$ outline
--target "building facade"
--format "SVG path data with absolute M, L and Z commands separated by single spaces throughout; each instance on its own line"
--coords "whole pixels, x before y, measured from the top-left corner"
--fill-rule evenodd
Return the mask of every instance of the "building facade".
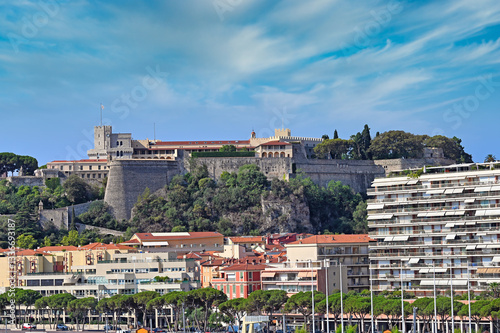
M 377 241 L 370 248 L 370 257 L 374 290 L 378 291 L 399 289 L 402 285 L 404 289 L 418 296 L 429 296 L 433 294 L 434 283 L 440 293 L 449 292 L 452 287 L 454 292 L 460 294 L 467 293 L 468 285 L 476 293 L 486 289 L 490 283 L 500 282 L 500 170 L 496 170 L 500 165 L 488 164 L 464 164 L 427 168 L 411 172 L 413 177 L 404 176 L 376 179 L 368 193 L 371 198 L 368 205 L 368 217 L 370 237 Z
M 369 246 L 376 241 L 365 234 L 357 235 L 318 235 L 305 238 L 285 245 L 287 250 L 287 257 L 290 262 L 311 260 L 316 261 L 327 261 L 333 264 L 342 265 L 346 272 L 347 284 L 347 292 L 353 290 L 358 292 L 365 289 L 369 289 L 369 263 L 368 258 Z
M 219 277 L 212 277 L 212 282 L 213 288 L 223 291 L 228 297 L 228 299 L 243 298 L 247 298 L 250 293 L 256 290 L 261 290 L 261 272 L 268 266 L 265 264 L 256 263 L 254 259 L 254 262 L 248 263 L 237 263 L 221 269 L 219 271 Z

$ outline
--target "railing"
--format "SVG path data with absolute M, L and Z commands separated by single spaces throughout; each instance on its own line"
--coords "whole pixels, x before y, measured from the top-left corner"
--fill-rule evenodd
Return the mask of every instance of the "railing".
M 398 241 L 378 242 L 371 246 L 383 246 L 381 247 L 390 246 L 396 246 L 401 247 L 401 246 L 424 245 L 444 245 L 465 244 L 469 244 L 473 245 L 478 244 L 488 244 L 486 245 L 500 244 L 500 242 L 484 242 L 483 240 L 475 239 L 469 240 L 471 239 L 465 239 L 463 240 L 459 239 L 454 240 L 444 240 L 422 241 Z
M 366 203 L 393 203 L 397 202 L 418 201 L 425 201 L 439 199 L 449 199 L 472 198 L 492 196 L 499 196 L 498 191 L 491 191 L 485 192 L 458 194 L 454 194 L 446 195 L 443 194 L 428 196 L 429 197 L 419 196 L 403 198 L 403 200 L 400 198 L 372 199 L 368 199 Z M 497 194 L 488 194 L 492 192 Z
M 391 213 L 404 213 L 415 212 L 442 211 L 446 212 L 449 211 L 464 210 L 487 209 L 492 208 L 496 208 L 500 207 L 500 204 L 490 204 L 486 205 L 471 205 L 456 207 L 449 206 L 435 207 L 411 207 L 405 208 L 405 207 L 390 209 L 384 209 L 376 213 L 382 214 Z M 369 210 L 372 212 L 374 210 Z
M 476 251 L 466 250 L 468 251 L 450 252 L 435 253 L 429 252 L 423 252 L 401 253 L 371 253 L 369 257 L 422 257 L 422 259 L 430 256 L 434 257 L 439 256 L 471 256 L 488 255 L 486 256 L 500 254 L 500 250 L 494 251 L 496 250 L 486 251 Z M 490 250 L 489 248 L 485 250 Z
M 34 273 L 28 273 L 25 275 L 32 275 L 30 276 L 37 275 L 45 276 L 48 275 L 78 275 L 83 273 L 77 272 L 36 272 Z
M 473 186 L 480 186 L 484 185 L 484 186 L 500 184 L 500 182 L 495 181 L 491 181 L 483 182 L 474 181 L 472 182 L 466 182 L 458 184 L 433 184 L 429 186 L 419 185 L 400 185 L 384 186 L 380 186 L 376 188 L 371 188 L 367 190 L 367 194 L 374 193 L 379 193 L 391 191 L 412 190 L 417 190 L 424 189 L 422 190 L 437 189 L 454 189 L 462 187 Z
M 380 220 L 369 220 L 368 223 L 373 225 L 374 224 L 392 224 L 390 225 L 399 224 L 412 224 L 420 222 L 450 222 L 471 221 L 481 221 L 494 220 L 498 220 L 498 216 L 493 216 L 489 217 L 483 216 L 464 216 L 459 219 L 456 219 L 456 216 L 443 216 L 445 217 L 419 218 L 413 218 L 407 221 L 402 221 L 398 218 L 394 219 L 395 218 Z
M 119 258 L 120 259 L 110 260 L 104 260 L 96 262 L 99 264 L 114 263 L 120 264 L 127 263 L 151 263 L 170 262 L 181 262 L 194 261 L 194 259 L 157 259 L 159 258 L 151 259 L 138 259 L 134 260 L 128 259 L 123 260 Z
M 488 231 L 498 231 L 500 228 L 492 227 L 472 227 L 470 228 L 459 228 L 455 229 L 455 228 L 451 229 L 444 234 L 442 232 L 442 230 L 424 230 L 426 229 L 407 230 L 397 231 L 393 230 L 389 233 L 385 233 L 369 232 L 369 236 L 384 236 L 386 237 L 396 235 L 413 235 L 425 237 L 431 235 L 429 234 L 443 234 L 443 236 L 447 235 L 449 233 L 471 232 Z

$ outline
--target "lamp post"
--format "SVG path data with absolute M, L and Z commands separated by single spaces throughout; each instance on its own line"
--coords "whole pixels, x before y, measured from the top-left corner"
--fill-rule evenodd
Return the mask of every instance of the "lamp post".
M 372 272 L 371 265 L 371 261 L 370 259 L 369 266 L 369 270 L 370 288 L 370 292 L 371 310 L 371 333 L 374 333 L 374 314 L 373 295 L 373 289 Z
M 330 333 L 329 324 L 329 298 L 328 277 L 330 264 L 330 260 L 326 259 L 325 258 L 324 266 L 325 264 L 326 280 L 325 278 L 326 284 L 326 289 L 325 287 L 326 295 L 326 321 L 327 333 Z M 284 333 L 286 333 L 285 330 Z
M 454 321 L 454 307 L 453 282 L 453 266 L 451 263 L 450 270 L 450 285 L 451 309 L 452 321 L 451 319 L 452 325 L 452 333 L 454 333 L 455 322 Z
M 341 333 L 344 333 L 344 321 L 343 304 L 343 282 L 342 269 L 342 265 L 343 264 L 339 263 L 340 281 L 340 294 L 341 312 Z
M 312 333 L 315 333 L 315 311 L 314 292 L 314 272 L 311 258 L 310 260 L 311 270 L 311 288 L 312 306 Z
M 402 333 L 406 333 L 405 326 L 404 304 L 404 297 L 403 278 L 403 261 L 401 261 L 400 281 L 401 287 L 401 305 L 402 323 Z
M 471 316 L 471 307 L 470 288 L 470 276 L 469 263 L 467 263 L 467 280 L 468 298 L 468 315 L 469 333 L 473 332 L 472 331 Z
M 437 333 L 437 313 L 436 294 L 436 288 L 435 269 L 435 264 L 433 261 L 433 282 L 434 300 L 434 318 L 433 333 Z

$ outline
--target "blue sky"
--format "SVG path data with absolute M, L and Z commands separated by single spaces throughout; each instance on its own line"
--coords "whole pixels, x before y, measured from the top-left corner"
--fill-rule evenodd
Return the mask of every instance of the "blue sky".
M 155 122 L 157 139 L 167 140 L 204 139 L 247 139 L 253 128 L 259 136 L 268 136 L 283 123 L 294 135 L 319 137 L 337 130 L 343 139 L 361 130 L 366 122 L 374 132 L 399 129 L 418 134 L 458 136 L 477 162 L 491 152 L 499 158 L 498 133 L 500 90 L 500 2 L 496 0 L 386 1 L 285 0 L 281 1 L 238 0 L 174 1 L 115 1 L 53 0 L 31 1 L 4 1 L 0 5 L 0 150 L 35 156 L 41 165 L 51 160 L 84 158 L 91 145 L 92 126 L 99 124 L 99 104 L 104 104 L 103 120 L 117 132 L 131 132 L 134 139 L 152 138 Z

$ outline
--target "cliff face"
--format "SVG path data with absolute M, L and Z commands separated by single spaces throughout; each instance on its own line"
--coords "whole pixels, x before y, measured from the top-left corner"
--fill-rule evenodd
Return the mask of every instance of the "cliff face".
M 314 230 L 310 220 L 310 213 L 309 208 L 304 198 L 293 195 L 285 200 L 268 196 L 266 198 L 262 197 L 260 206 L 254 207 L 242 212 L 226 214 L 222 217 L 228 220 L 234 225 L 234 234 L 241 234 L 247 232 L 249 228 L 248 224 L 253 223 L 255 228 L 263 234 L 268 233 L 305 232 L 313 232 Z
M 271 198 L 261 199 L 261 205 L 264 218 L 262 223 L 261 230 L 265 232 L 277 233 L 292 232 L 313 232 L 313 227 L 310 220 L 310 213 L 309 208 L 305 200 L 294 195 L 291 195 L 287 201 Z

